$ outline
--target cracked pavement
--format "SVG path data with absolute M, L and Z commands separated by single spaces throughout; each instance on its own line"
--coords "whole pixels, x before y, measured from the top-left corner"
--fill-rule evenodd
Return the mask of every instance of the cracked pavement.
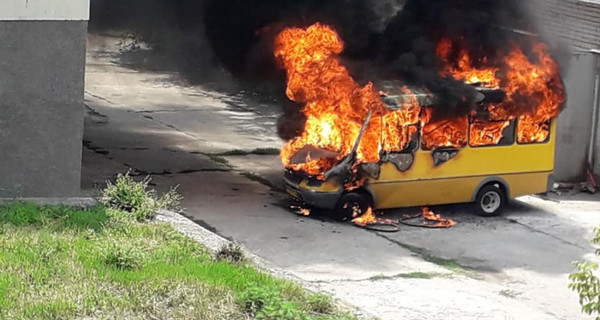
M 380 233 L 330 221 L 326 218 L 297 216 L 289 210 L 288 197 L 277 191 L 283 170 L 275 152 L 282 144 L 276 133 L 275 124 L 279 111 L 278 104 L 257 101 L 249 92 L 218 92 L 201 85 L 181 84 L 177 74 L 169 71 L 147 71 L 129 68 L 119 63 L 118 39 L 90 35 L 86 84 L 86 110 L 82 188 L 91 194 L 108 179 L 131 168 L 139 175 L 152 174 L 155 188 L 163 191 L 176 184 L 184 198 L 185 214 L 198 223 L 242 244 L 257 255 L 342 300 L 382 319 L 588 319 L 580 313 L 576 294 L 567 289 L 567 276 L 573 269 L 571 261 L 594 257 L 589 240 L 592 228 L 600 223 L 600 197 L 588 195 L 564 196 L 548 201 L 535 197 L 524 197 L 512 203 L 505 216 L 487 219 L 472 215 L 468 206 L 460 205 L 432 208 L 435 212 L 456 220 L 457 226 L 446 230 L 403 227 L 399 233 Z M 386 217 L 395 218 L 417 209 L 386 211 Z

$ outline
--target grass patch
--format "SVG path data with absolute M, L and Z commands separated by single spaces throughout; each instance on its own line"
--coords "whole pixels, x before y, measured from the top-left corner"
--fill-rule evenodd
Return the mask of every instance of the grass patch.
M 228 319 L 290 319 L 297 320 L 354 319 L 349 315 L 338 312 L 328 297 L 309 294 L 296 284 L 259 272 L 247 263 L 239 262 L 217 261 L 202 247 L 165 224 L 141 222 L 133 215 L 116 209 L 99 206 L 88 209 L 76 209 L 61 207 L 39 207 L 25 202 L 0 205 L 0 319 L 201 319 L 205 320 Z
M 256 174 L 249 172 L 242 172 L 241 175 L 251 180 L 262 184 L 271 188 L 271 190 L 276 191 L 283 191 L 268 180 Z
M 232 150 L 228 151 L 218 154 L 218 155 L 225 156 L 234 156 L 255 155 L 278 155 L 280 154 L 280 150 L 276 148 L 255 148 L 257 149 L 249 150 L 249 151 L 237 149 Z
M 207 154 L 207 155 L 211 161 L 222 164 L 230 168 L 231 168 L 231 165 L 227 159 L 221 155 L 215 154 Z
M 434 273 L 414 272 L 410 272 L 412 273 L 405 273 L 396 275 L 396 277 L 400 278 L 415 279 L 431 279 L 438 276 L 440 274 Z
M 436 273 L 414 272 L 410 272 L 412 273 L 402 273 L 391 276 L 379 275 L 374 276 L 368 279 L 373 281 L 382 280 L 387 280 L 400 278 L 411 279 L 432 279 L 436 277 L 444 276 L 444 274 Z
M 452 259 L 448 259 L 436 256 L 429 253 L 423 248 L 418 247 L 408 244 L 388 239 L 389 240 L 408 250 L 414 254 L 419 256 L 425 260 L 431 263 L 438 265 L 456 273 L 475 279 L 482 279 L 481 275 L 475 271 L 467 267 L 462 265 L 456 261 Z

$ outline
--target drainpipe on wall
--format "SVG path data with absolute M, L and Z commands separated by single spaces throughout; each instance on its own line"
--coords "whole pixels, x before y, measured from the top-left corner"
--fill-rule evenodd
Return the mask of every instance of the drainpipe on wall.
M 594 150 L 596 142 L 597 131 L 598 125 L 598 116 L 599 110 L 600 79 L 599 66 L 597 61 L 596 66 L 596 73 L 594 87 L 593 103 L 592 124 L 590 141 L 588 153 L 588 171 L 593 172 L 595 164 Z M 586 52 L 600 56 L 600 49 L 593 49 Z
M 588 154 L 588 167 L 593 170 L 595 163 L 594 154 L 594 150 L 596 139 L 597 126 L 598 106 L 598 100 L 600 81 L 600 76 L 598 73 L 595 78 L 594 93 L 594 98 L 592 118 L 592 124 L 590 142 Z

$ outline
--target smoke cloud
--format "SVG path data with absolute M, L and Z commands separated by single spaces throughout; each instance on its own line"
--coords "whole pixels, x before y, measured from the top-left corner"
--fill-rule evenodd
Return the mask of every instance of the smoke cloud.
M 255 82 L 285 83 L 285 74 L 277 66 L 272 54 L 273 39 L 280 30 L 290 26 L 303 27 L 319 22 L 333 26 L 346 44 L 341 57 L 357 81 L 363 83 L 369 80 L 399 79 L 410 86 L 425 87 L 437 96 L 435 117 L 441 118 L 467 114 L 475 107 L 477 92 L 474 88 L 451 78 L 438 75 L 443 63 L 435 54 L 436 46 L 442 38 L 459 41 L 472 57 L 487 57 L 488 63 L 512 48 L 510 44 L 517 44 L 527 55 L 531 50 L 529 33 L 538 33 L 520 0 L 92 0 L 92 29 L 105 29 L 119 26 L 133 30 L 158 47 L 176 52 L 182 71 L 195 70 L 201 75 L 218 63 L 240 79 L 250 79 Z M 285 139 L 293 138 L 302 128 L 304 121 L 300 105 L 288 101 L 283 108 L 283 115 L 278 125 L 280 136 Z M 472 61 L 476 65 L 482 61 Z M 278 88 L 283 96 L 282 87 Z

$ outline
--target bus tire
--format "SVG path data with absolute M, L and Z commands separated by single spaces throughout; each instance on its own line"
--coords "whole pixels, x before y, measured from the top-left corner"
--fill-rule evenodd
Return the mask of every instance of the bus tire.
M 367 211 L 372 204 L 370 198 L 364 194 L 359 192 L 350 192 L 342 195 L 335 208 L 333 213 L 333 217 L 338 221 L 346 221 L 355 218 L 355 211 L 359 215 Z
M 506 194 L 502 188 L 497 184 L 487 184 L 480 189 L 477 195 L 475 203 L 475 208 L 478 215 L 485 217 L 491 217 L 500 215 L 506 204 L 507 200 Z

